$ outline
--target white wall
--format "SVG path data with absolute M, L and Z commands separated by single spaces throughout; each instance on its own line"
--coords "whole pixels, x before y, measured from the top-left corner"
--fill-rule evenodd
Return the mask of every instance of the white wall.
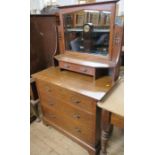
M 124 13 L 124 0 L 120 0 L 117 4 L 119 5 L 118 14 L 119 15 L 125 14 Z M 96 2 L 102 2 L 104 0 L 96 0 Z
M 30 9 L 31 13 L 40 13 L 40 9 L 41 10 L 45 7 L 51 4 L 56 4 L 62 6 L 76 4 L 78 4 L 78 0 L 30 0 Z
M 78 0 L 57 0 L 57 4 L 63 6 L 63 5 L 67 5 L 78 4 Z
M 40 9 L 41 10 L 45 7 L 51 4 L 53 2 L 51 1 L 56 1 L 54 0 L 30 0 L 30 9 L 31 13 L 40 13 Z
M 119 7 L 118 11 L 118 15 L 123 15 L 124 13 L 124 0 L 120 0 L 118 3 Z
M 51 4 L 56 1 L 55 5 L 56 4 L 62 6 L 67 5 L 78 4 L 78 0 L 30 0 L 30 7 L 31 13 L 39 13 L 40 11 L 41 10 L 45 7 Z M 122 14 L 124 11 L 124 0 L 120 0 L 118 3 L 119 7 L 118 14 L 121 15 L 122 15 Z M 104 0 L 96 0 L 96 2 L 99 2 Z
M 39 11 L 42 10 L 43 7 L 44 7 L 44 0 L 30 0 L 30 9 L 32 13 L 33 11 Z M 34 12 L 35 13 L 35 12 Z M 36 12 L 37 13 L 37 12 Z

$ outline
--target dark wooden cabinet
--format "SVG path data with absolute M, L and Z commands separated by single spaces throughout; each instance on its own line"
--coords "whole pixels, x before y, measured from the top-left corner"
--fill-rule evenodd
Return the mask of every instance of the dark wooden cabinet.
M 53 60 L 53 56 L 56 51 L 58 46 L 57 37 L 57 16 L 55 15 L 31 15 L 30 18 L 30 75 L 37 72 L 47 68 L 52 65 L 53 65 L 54 61 Z M 32 117 L 31 118 L 37 117 L 39 121 L 38 102 L 39 104 L 38 94 L 36 89 L 35 80 L 33 83 L 31 78 L 30 91 L 30 99 L 31 106 L 30 106 Z
M 46 68 L 54 64 L 53 59 L 52 54 L 53 56 L 57 49 L 58 51 L 57 32 L 57 16 L 55 15 L 31 15 L 30 18 L 30 67 L 30 74 L 37 72 Z

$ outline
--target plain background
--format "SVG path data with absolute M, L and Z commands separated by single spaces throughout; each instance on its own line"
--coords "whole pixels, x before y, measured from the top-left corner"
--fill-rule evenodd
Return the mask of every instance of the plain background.
M 139 0 L 126 0 L 124 9 L 125 15 L 125 90 L 125 155 L 151 155 L 155 154 L 154 144 L 155 134 L 155 78 L 155 41 L 154 37 L 155 33 L 155 22 L 154 3 L 150 0 L 145 1 Z M 29 111 L 29 89 L 30 55 L 30 25 L 29 21 L 30 7 L 30 2 L 18 0 L 9 1 L 3 0 L 0 6 L 0 48 L 0 116 L 0 155 L 28 155 L 30 152 L 30 127 L 29 120 L 30 116 Z

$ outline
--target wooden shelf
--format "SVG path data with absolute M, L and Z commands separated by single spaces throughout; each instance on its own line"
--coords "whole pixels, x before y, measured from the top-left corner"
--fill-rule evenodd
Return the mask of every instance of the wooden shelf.
M 64 54 L 61 54 L 54 57 L 59 61 L 68 62 L 69 62 L 74 64 L 86 66 L 96 68 L 111 68 L 115 66 L 115 64 L 113 62 L 105 60 L 106 61 L 100 62 L 95 62 L 80 58 L 78 58 L 75 56 L 74 58 L 68 55 Z
M 67 32 L 75 32 L 73 31 L 78 32 L 83 32 L 83 29 L 81 28 L 69 28 L 68 27 Z M 94 29 L 93 32 L 100 32 L 98 33 L 103 32 L 110 32 L 110 29 Z

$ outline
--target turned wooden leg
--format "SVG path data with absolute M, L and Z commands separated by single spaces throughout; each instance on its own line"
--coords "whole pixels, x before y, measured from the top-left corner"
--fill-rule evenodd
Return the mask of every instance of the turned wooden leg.
M 110 124 L 109 129 L 109 137 L 111 137 L 113 132 L 113 127 L 114 129 L 113 124 Z
M 107 146 L 110 135 L 110 131 L 111 130 L 107 131 L 102 130 L 102 134 L 101 137 L 102 135 L 101 140 L 101 148 L 100 155 L 107 155 Z
M 101 146 L 100 155 L 107 155 L 107 147 L 108 141 L 112 133 L 113 127 L 110 123 L 111 112 L 110 114 L 108 111 L 102 110 L 102 114 L 101 125 L 101 130 L 102 128 L 101 133 Z

